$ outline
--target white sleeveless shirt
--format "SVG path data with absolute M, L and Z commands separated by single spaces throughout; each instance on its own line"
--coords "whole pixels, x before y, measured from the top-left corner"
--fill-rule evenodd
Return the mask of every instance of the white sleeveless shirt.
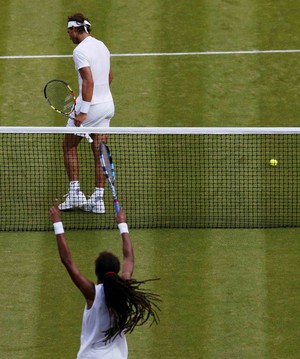
M 124 334 L 122 336 L 118 336 L 111 342 L 104 343 L 105 338 L 104 331 L 110 328 L 110 319 L 108 310 L 105 301 L 104 288 L 102 283 L 95 286 L 96 293 L 93 305 L 89 310 L 85 306 L 82 323 L 81 342 L 80 349 L 77 356 L 77 359 L 128 359 L 128 351 L 126 338 Z

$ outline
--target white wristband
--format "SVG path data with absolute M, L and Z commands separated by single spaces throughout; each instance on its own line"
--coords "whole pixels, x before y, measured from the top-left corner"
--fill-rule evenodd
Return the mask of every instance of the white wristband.
M 119 222 L 118 227 L 120 231 L 120 234 L 127 233 L 129 233 L 128 227 L 127 223 L 120 223 Z
M 62 222 L 55 222 L 57 223 L 53 223 L 53 224 L 55 235 L 62 234 L 64 233 L 64 230 Z
M 87 114 L 89 112 L 89 108 L 90 108 L 91 103 L 92 102 L 82 101 L 80 109 L 80 112 L 83 113 Z

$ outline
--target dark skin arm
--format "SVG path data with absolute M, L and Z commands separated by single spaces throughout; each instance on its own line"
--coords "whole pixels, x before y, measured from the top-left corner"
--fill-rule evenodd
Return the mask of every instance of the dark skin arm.
M 59 253 L 61 260 L 68 272 L 70 277 L 75 285 L 77 286 L 85 298 L 87 304 L 87 308 L 91 308 L 93 304 L 95 297 L 95 284 L 84 276 L 79 270 L 73 259 L 65 237 L 65 233 L 56 235 L 57 245 Z M 130 238 L 128 233 L 123 233 L 122 236 L 123 261 L 123 265 L 121 277 L 127 280 L 131 279 L 134 267 L 134 256 L 133 249 Z M 57 204 L 49 209 L 49 214 L 50 220 L 54 223 L 60 222 L 60 212 Z M 127 220 L 125 212 L 121 209 L 121 211 L 116 215 L 116 219 L 117 223 L 126 223 Z
M 127 280 L 131 279 L 133 273 L 134 265 L 134 254 L 132 244 L 128 233 L 124 233 L 120 236 L 122 236 L 122 241 L 123 261 L 123 265 L 121 277 Z M 116 215 L 116 220 L 118 224 L 121 223 L 127 223 L 127 220 L 125 212 L 121 209 L 119 213 L 117 214 Z
M 95 287 L 94 283 L 81 274 L 71 255 L 64 233 L 62 234 L 56 235 L 57 244 L 60 257 L 62 262 L 66 268 L 72 280 L 82 293 L 86 300 L 87 306 L 89 308 L 91 307 L 94 301 L 95 295 Z M 57 205 L 50 208 L 49 213 L 50 218 L 53 223 L 60 222 L 60 212 Z

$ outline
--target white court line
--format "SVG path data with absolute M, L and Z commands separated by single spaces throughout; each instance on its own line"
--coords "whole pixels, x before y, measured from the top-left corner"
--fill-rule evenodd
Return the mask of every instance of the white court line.
M 197 52 L 183 52 L 161 53 L 137 53 L 111 54 L 112 57 L 138 57 L 161 56 L 190 56 L 213 55 L 229 55 L 252 54 L 257 54 L 280 53 L 299 53 L 300 49 L 289 49 L 285 50 L 256 50 L 234 51 L 219 51 Z M 3 59 L 29 59 L 58 58 L 69 58 L 73 55 L 24 55 L 26 56 L 20 55 L 14 56 L 0 56 L 0 60 Z

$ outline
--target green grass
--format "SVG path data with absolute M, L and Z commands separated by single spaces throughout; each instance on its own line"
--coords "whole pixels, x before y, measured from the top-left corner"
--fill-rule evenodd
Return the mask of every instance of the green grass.
M 293 15 L 289 3 L 278 3 L 270 6 L 268 2 L 225 2 L 213 1 L 206 5 L 180 1 L 174 4 L 169 1 L 153 1 L 150 6 L 146 1 L 137 2 L 129 1 L 126 5 L 110 4 L 106 1 L 97 4 L 88 0 L 83 7 L 77 0 L 64 8 L 59 1 L 43 4 L 35 1 L 18 7 L 18 0 L 4 6 L 2 18 L 11 17 L 5 34 L 0 35 L 2 45 L 0 55 L 22 55 L 71 54 L 74 46 L 69 39 L 65 27 L 66 16 L 78 9 L 89 14 L 94 25 L 93 34 L 104 40 L 113 54 L 133 53 L 212 51 L 297 49 L 298 41 L 291 29 L 297 20 Z M 111 123 L 115 126 L 290 126 L 297 123 L 299 110 L 298 92 L 299 86 L 295 73 L 298 63 L 298 54 L 244 54 L 240 55 L 229 55 L 154 57 L 112 57 L 112 67 L 114 74 L 112 89 L 116 104 L 116 116 Z M 1 125 L 29 125 L 40 126 L 63 125 L 64 119 L 46 107 L 42 92 L 45 83 L 52 78 L 64 78 L 76 88 L 77 81 L 72 58 L 62 59 L 34 59 L 0 60 L 1 81 L 5 86 L 5 91 L 0 92 L 2 107 Z M 25 24 L 21 35 L 17 26 L 25 15 L 32 20 Z M 46 14 L 37 19 L 39 13 Z
M 195 358 L 296 358 L 299 350 L 299 301 L 300 293 L 296 274 L 299 270 L 299 230 L 173 230 L 132 231 L 136 260 L 135 277 L 140 278 L 160 277 L 160 281 L 153 283 L 148 287 L 160 293 L 162 301 L 159 326 L 139 328 L 128 338 L 131 358 L 156 358 L 160 356 L 168 359 L 186 357 Z M 5 236 L 0 236 L 0 245 L 3 258 L 1 262 L 2 285 L 0 320 L 5 329 L 1 336 L 1 358 L 40 358 L 42 352 L 44 358 L 60 357 L 65 359 L 74 358 L 78 347 L 81 318 L 84 301 L 77 289 L 73 286 L 59 260 L 53 233 L 46 233 L 39 236 L 31 234 L 11 234 L 9 242 Z M 91 232 L 72 232 L 68 233 L 70 246 L 76 261 L 84 274 L 93 279 L 93 261 L 99 250 L 109 249 L 121 256 L 121 250 L 118 235 L 115 231 Z
M 299 356 L 299 255 L 299 229 L 253 230 L 132 230 L 137 262 L 136 278 L 162 277 L 151 286 L 163 297 L 160 326 L 138 328 L 128 339 L 131 359 L 183 358 L 204 359 L 293 359 Z M 0 19 L 2 24 L 0 56 L 21 55 L 72 54 L 73 46 L 66 33 L 66 16 L 78 11 L 88 14 L 93 25 L 93 33 L 108 45 L 112 54 L 140 53 L 296 49 L 299 45 L 297 7 L 293 1 L 191 1 L 147 0 L 120 2 L 87 0 L 70 2 L 54 0 L 50 2 L 10 0 L 1 5 Z M 116 105 L 116 113 L 111 126 L 298 126 L 299 106 L 298 54 L 275 54 L 210 55 L 159 57 L 111 57 L 114 76 L 112 89 Z M 79 292 L 73 286 L 59 261 L 52 233 L 1 233 L 0 238 L 1 259 L 0 300 L 0 357 L 6 359 L 75 358 L 78 351 L 83 300 Z M 50 110 L 45 103 L 42 91 L 45 83 L 51 78 L 64 78 L 76 88 L 77 78 L 71 58 L 55 59 L 0 59 L 0 80 L 1 126 L 64 126 L 66 120 Z M 73 255 L 84 273 L 93 279 L 93 261 L 99 250 L 108 249 L 120 254 L 120 245 L 115 231 L 79 232 L 68 233 Z M 24 191 L 30 181 L 36 181 L 28 173 L 19 184 Z M 9 204 L 1 214 L 9 213 Z

